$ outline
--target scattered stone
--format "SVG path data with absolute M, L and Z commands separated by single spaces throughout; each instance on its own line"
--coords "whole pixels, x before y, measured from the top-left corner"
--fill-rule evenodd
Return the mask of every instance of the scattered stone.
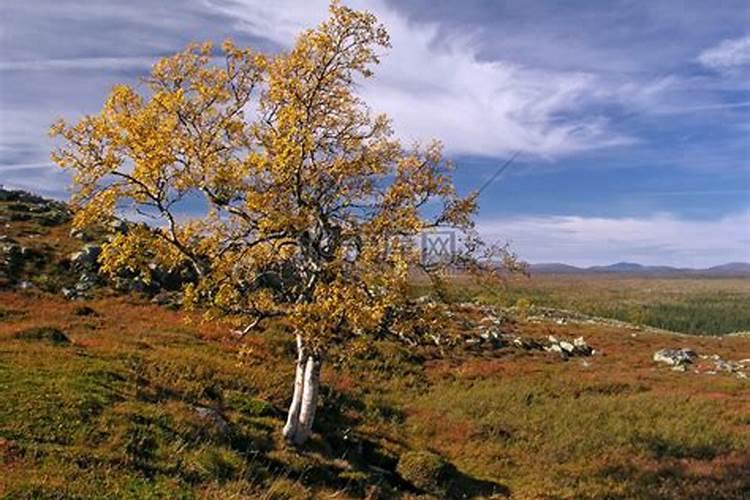
M 218 434 L 224 437 L 228 437 L 231 431 L 231 429 L 226 419 L 217 411 L 211 408 L 199 406 L 193 406 L 192 408 L 196 416 L 201 420 L 213 426 L 214 430 L 218 432 Z
M 719 372 L 727 372 L 732 373 L 740 371 L 744 367 L 739 363 L 733 362 L 720 359 L 716 359 L 715 362 L 715 370 Z
M 559 344 L 560 348 L 564 351 L 569 354 L 573 354 L 575 350 L 575 346 L 571 343 L 566 341 L 561 341 Z
M 552 344 L 548 346 L 544 349 L 550 352 L 563 353 L 563 351 L 562 347 L 558 344 Z
M 688 365 L 693 365 L 695 369 L 691 370 L 696 374 L 715 375 L 722 373 L 734 374 L 741 379 L 747 379 L 746 366 L 744 362 L 749 360 L 734 361 L 724 360 L 717 354 L 707 355 L 699 355 L 690 349 L 684 348 L 679 349 L 662 349 L 654 353 L 653 360 L 659 362 L 671 365 L 674 371 L 686 372 L 688 369 Z M 694 359 L 699 359 L 713 363 L 700 363 L 694 364 Z
M 548 339 L 549 344 L 543 347 L 549 352 L 554 352 L 559 353 L 566 358 L 572 356 L 589 356 L 593 355 L 595 351 L 586 343 L 583 337 L 579 337 L 573 340 L 572 342 L 567 340 L 560 340 L 555 337 L 550 335 Z
M 541 343 L 533 339 L 528 339 L 520 337 L 516 337 L 512 342 L 515 346 L 525 350 L 544 350 L 544 345 Z
M 86 244 L 81 250 L 70 255 L 70 261 L 74 268 L 87 270 L 97 269 L 97 260 L 101 252 L 101 246 L 94 244 Z
M 662 349 L 654 353 L 653 357 L 653 361 L 663 363 L 674 366 L 689 364 L 692 364 L 697 355 L 693 350 L 685 348 L 678 349 Z

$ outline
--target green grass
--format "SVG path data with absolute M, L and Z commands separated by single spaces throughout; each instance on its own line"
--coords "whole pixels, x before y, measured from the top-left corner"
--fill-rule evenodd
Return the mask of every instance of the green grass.
M 671 278 L 656 277 L 652 278 L 612 275 L 599 276 L 537 275 L 529 279 L 519 278 L 508 281 L 503 287 L 488 290 L 469 286 L 458 286 L 454 292 L 456 300 L 469 300 L 477 297 L 486 302 L 510 307 L 521 299 L 530 300 L 534 305 L 568 309 L 591 315 L 614 319 L 678 332 L 705 335 L 717 335 L 750 330 L 750 278 L 736 278 L 732 279 L 679 277 Z

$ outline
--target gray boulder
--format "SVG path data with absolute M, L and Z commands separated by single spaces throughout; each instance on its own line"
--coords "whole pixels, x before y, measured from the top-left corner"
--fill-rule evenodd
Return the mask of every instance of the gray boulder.
M 653 356 L 653 361 L 666 364 L 672 366 L 680 366 L 690 364 L 692 364 L 697 355 L 693 350 L 686 348 L 672 349 L 666 348 L 655 352 Z
M 97 260 L 101 252 L 101 246 L 94 244 L 86 244 L 81 250 L 70 255 L 70 261 L 74 268 L 87 270 L 96 269 L 98 265 Z

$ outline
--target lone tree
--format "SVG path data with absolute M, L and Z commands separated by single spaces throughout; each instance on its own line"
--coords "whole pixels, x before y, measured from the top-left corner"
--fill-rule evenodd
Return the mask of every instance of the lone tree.
M 191 45 L 185 51 L 159 61 L 145 80 L 145 96 L 125 84 L 114 87 L 100 112 L 69 126 L 63 120 L 52 126 L 51 134 L 64 139 L 52 159 L 74 173 L 75 226 L 81 228 L 134 210 L 156 221 L 115 236 L 104 247 L 100 259 L 104 273 L 116 273 L 124 268 L 145 272 L 154 259 L 167 268 L 191 267 L 198 280 L 184 288 L 184 304 L 201 309 L 209 320 L 221 318 L 237 322 L 245 333 L 269 318 L 284 318 L 297 340 L 296 379 L 283 436 L 298 445 L 310 437 L 318 394 L 321 365 L 327 348 L 350 337 L 382 329 L 406 305 L 410 272 L 419 267 L 439 278 L 439 266 L 421 260 L 416 235 L 442 226 L 471 236 L 475 197 L 457 197 L 438 143 L 406 149 L 394 138 L 386 116 L 373 116 L 355 92 L 356 80 L 371 76 L 371 67 L 378 63 L 378 50 L 390 47 L 388 34 L 371 13 L 355 11 L 332 2 L 328 21 L 300 35 L 290 52 L 268 56 L 224 42 L 222 58 L 214 57 L 211 44 Z M 476 240 L 470 237 L 463 243 L 464 257 L 475 256 Z M 200 216 L 185 217 L 185 206 L 202 209 Z

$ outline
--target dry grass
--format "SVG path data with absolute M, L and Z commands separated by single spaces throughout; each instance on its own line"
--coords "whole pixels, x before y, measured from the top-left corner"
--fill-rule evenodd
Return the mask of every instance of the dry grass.
M 286 449 L 278 439 L 292 379 L 292 343 L 283 334 L 283 325 L 249 339 L 244 348 L 226 336 L 227 325 L 187 325 L 180 314 L 135 298 L 107 297 L 85 303 L 96 313 L 80 315 L 81 305 L 43 294 L 0 292 L 0 491 L 14 498 L 94 497 L 106 491 L 109 497 L 352 498 L 379 493 L 383 499 L 415 495 L 394 474 L 400 456 L 408 451 L 433 450 L 457 466 L 448 491 L 478 496 L 509 491 L 514 498 L 744 498 L 750 490 L 750 383 L 725 374 L 677 373 L 652 363 L 651 354 L 660 347 L 689 346 L 703 354 L 718 354 L 727 359 L 750 358 L 750 337 L 688 337 L 631 332 L 611 327 L 532 324 L 518 326 L 525 335 L 584 336 L 599 352 L 584 365 L 580 360 L 563 361 L 551 354 L 498 350 L 479 354 L 457 353 L 442 356 L 428 349 L 414 351 L 388 341 L 377 341 L 372 348 L 332 353 L 324 370 L 324 390 L 315 439 L 301 452 Z M 37 327 L 58 328 L 72 341 L 68 344 L 15 338 L 16 332 Z M 196 417 L 192 406 L 217 408 L 231 426 L 226 436 Z

